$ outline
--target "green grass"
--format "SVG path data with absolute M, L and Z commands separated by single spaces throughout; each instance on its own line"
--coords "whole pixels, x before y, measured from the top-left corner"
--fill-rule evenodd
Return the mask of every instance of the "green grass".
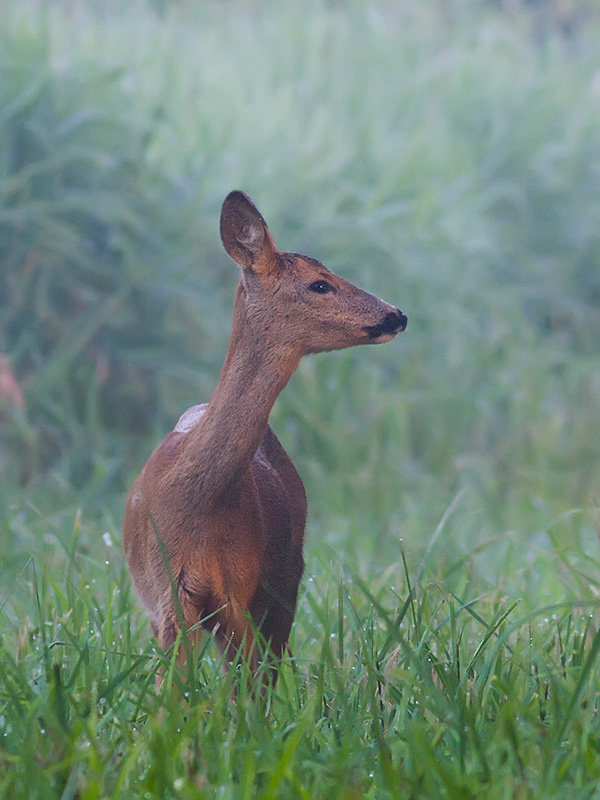
M 8 798 L 471 798 L 592 798 L 600 796 L 598 612 L 600 585 L 600 270 L 597 6 L 583 1 L 567 27 L 556 7 L 506 14 L 497 3 L 186 3 L 0 2 L 0 351 L 7 355 L 26 398 L 23 410 L 0 398 L 0 796 Z M 392 344 L 305 359 L 273 410 L 272 423 L 300 469 L 309 495 L 307 566 L 293 638 L 277 687 L 261 705 L 248 696 L 245 667 L 224 674 L 209 638 L 185 682 L 155 647 L 124 565 L 120 536 L 124 494 L 148 454 L 186 406 L 209 398 L 225 353 L 236 273 L 217 241 L 219 204 L 232 187 L 252 195 L 283 249 L 309 253 L 350 279 L 401 307 L 410 320 L 406 333 Z M 153 676 L 161 665 L 169 676 L 157 693 Z
M 224 674 L 209 639 L 183 684 L 166 657 L 166 680 L 157 695 L 153 675 L 164 660 L 151 644 L 146 623 L 135 602 L 114 529 L 107 531 L 77 516 L 71 534 L 62 519 L 57 526 L 31 512 L 22 522 L 22 573 L 3 603 L 0 787 L 5 797 L 53 798 L 62 797 L 258 797 L 263 798 L 444 797 L 595 797 L 600 774 L 598 697 L 600 633 L 596 626 L 598 562 L 558 550 L 535 565 L 547 576 L 559 567 L 559 583 L 567 600 L 528 608 L 532 588 L 522 581 L 520 601 L 478 580 L 472 555 L 447 566 L 398 562 L 376 577 L 333 567 L 324 549 L 310 558 L 292 643 L 293 660 L 284 660 L 276 690 L 268 692 L 262 704 L 248 695 L 245 668 Z

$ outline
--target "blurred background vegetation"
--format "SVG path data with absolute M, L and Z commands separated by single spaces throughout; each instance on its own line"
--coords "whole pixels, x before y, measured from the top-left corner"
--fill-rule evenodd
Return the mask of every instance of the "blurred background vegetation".
M 479 546 L 483 573 L 508 575 L 558 539 L 576 548 L 592 547 L 600 488 L 600 54 L 600 5 L 594 0 L 375 2 L 316 0 L 296 2 L 146 0 L 131 2 L 0 0 L 0 355 L 0 522 L 4 552 L 14 549 L 28 506 L 44 514 L 82 506 L 119 524 L 125 491 L 150 451 L 188 405 L 210 398 L 227 345 L 236 271 L 217 239 L 220 203 L 229 190 L 240 187 L 254 198 L 282 248 L 311 254 L 342 275 L 401 307 L 409 317 L 408 332 L 392 345 L 307 358 L 276 405 L 271 422 L 301 470 L 311 501 L 311 541 L 331 546 L 339 559 L 385 566 L 406 546 L 439 558 Z

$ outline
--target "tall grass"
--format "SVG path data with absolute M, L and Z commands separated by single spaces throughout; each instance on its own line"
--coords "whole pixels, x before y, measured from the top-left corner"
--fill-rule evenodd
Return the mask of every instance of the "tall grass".
M 0 617 L 0 788 L 6 797 L 527 797 L 593 797 L 598 783 L 598 660 L 600 385 L 599 163 L 597 13 L 590 2 L 584 24 L 515 11 L 493 3 L 130 3 L 0 2 L 0 346 L 25 394 L 24 409 L 0 395 Z M 336 271 L 403 308 L 410 322 L 397 343 L 305 359 L 275 407 L 271 421 L 306 480 L 310 506 L 307 570 L 290 658 L 264 708 L 247 698 L 243 670 L 222 674 L 210 643 L 185 687 L 175 669 L 157 696 L 153 676 L 161 661 L 132 593 L 118 545 L 123 493 L 146 456 L 186 406 L 209 398 L 225 353 L 236 272 L 217 241 L 219 202 L 235 186 L 252 194 L 282 248 L 313 254 Z
M 10 597 L 3 597 L 3 634 L 1 643 L 0 796 L 9 798 L 120 797 L 334 798 L 441 797 L 543 798 L 595 796 L 599 779 L 597 686 L 600 640 L 594 613 L 597 605 L 583 572 L 573 571 L 562 576 L 563 590 L 579 600 L 527 609 L 519 601 L 507 601 L 500 591 L 482 589 L 467 561 L 456 569 L 459 586 L 450 591 L 445 581 L 402 560 L 378 579 L 365 580 L 353 570 L 333 574 L 311 562 L 292 642 L 293 657 L 281 665 L 278 685 L 260 703 L 249 696 L 246 667 L 223 673 L 209 639 L 184 682 L 166 657 L 151 647 L 146 626 L 135 605 L 114 530 L 106 531 L 81 517 L 53 532 L 52 521 L 29 516 L 26 527 L 30 535 L 47 531 Z M 154 673 L 162 662 L 167 674 L 160 692 L 154 693 Z M 597 572 L 597 565 L 586 558 L 583 570 Z M 531 592 L 523 581 L 522 595 Z M 551 574 L 549 562 L 540 569 Z

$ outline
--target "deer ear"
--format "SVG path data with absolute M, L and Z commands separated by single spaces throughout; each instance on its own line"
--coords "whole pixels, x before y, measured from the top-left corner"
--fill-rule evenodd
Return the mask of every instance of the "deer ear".
M 222 243 L 228 254 L 244 269 L 251 269 L 258 272 L 268 272 L 273 262 L 273 256 L 277 253 L 277 249 L 265 221 L 249 197 L 239 190 L 231 192 L 226 198 L 222 207 L 220 222 L 220 230 Z

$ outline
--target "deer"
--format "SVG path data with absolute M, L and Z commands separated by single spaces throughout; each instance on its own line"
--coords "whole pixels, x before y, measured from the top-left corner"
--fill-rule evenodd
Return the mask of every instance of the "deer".
M 305 355 L 362 345 L 388 342 L 407 327 L 407 317 L 398 309 L 346 281 L 309 256 L 279 251 L 263 217 L 247 195 L 236 189 L 223 200 L 220 221 L 220 237 L 225 250 L 241 269 L 233 307 L 232 331 L 224 364 L 209 403 L 190 407 L 153 452 L 134 483 L 127 499 L 123 528 L 124 551 L 136 591 L 149 616 L 152 631 L 161 649 L 168 652 L 178 641 L 177 661 L 186 663 L 182 634 L 197 642 L 204 630 L 213 634 L 226 665 L 243 656 L 255 674 L 264 660 L 275 665 L 287 648 L 304 568 L 303 551 L 307 504 L 303 481 L 268 423 L 271 408 Z

